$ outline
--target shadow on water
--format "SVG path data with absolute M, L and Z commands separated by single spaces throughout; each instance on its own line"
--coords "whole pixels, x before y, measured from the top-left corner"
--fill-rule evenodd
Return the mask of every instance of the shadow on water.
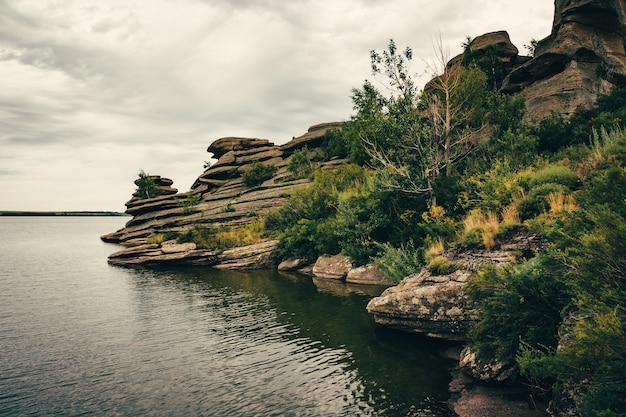
M 137 286 L 147 282 L 175 288 L 191 299 L 221 297 L 218 309 L 227 321 L 250 320 L 248 315 L 259 316 L 270 314 L 281 328 L 290 330 L 280 332 L 280 337 L 293 340 L 304 340 L 320 349 L 331 349 L 342 352 L 341 361 L 347 371 L 354 372 L 362 386 L 361 396 L 368 405 L 378 412 L 374 415 L 397 416 L 452 416 L 445 404 L 449 379 L 446 361 L 435 354 L 443 347 L 442 343 L 417 335 L 392 330 L 376 325 L 365 307 L 370 299 L 382 292 L 383 288 L 348 286 L 340 282 L 319 281 L 306 276 L 269 270 L 257 271 L 225 271 L 195 267 L 188 268 L 137 270 Z M 229 303 L 238 303 L 245 298 L 246 317 L 232 312 Z M 215 304 L 208 303 L 207 308 L 216 309 Z

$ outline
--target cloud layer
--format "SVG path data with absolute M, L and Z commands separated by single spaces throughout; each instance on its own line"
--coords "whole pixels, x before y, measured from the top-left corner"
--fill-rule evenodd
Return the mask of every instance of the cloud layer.
M 311 124 L 348 119 L 351 113 L 350 90 L 369 78 L 369 50 L 382 50 L 391 37 L 400 46 L 413 47 L 416 74 L 422 71 L 420 59 L 430 60 L 433 39 L 441 33 L 453 56 L 466 37 L 506 29 L 519 49 L 532 38 L 540 39 L 550 34 L 553 6 L 542 0 L 514 1 L 391 0 L 383 2 L 371 0 L 286 1 L 272 0 L 156 0 L 129 2 L 125 0 L 96 1 L 92 0 L 0 0 L 0 210 L 122 210 L 134 188 L 132 183 L 140 169 L 174 179 L 179 190 L 186 191 L 201 171 L 207 145 L 221 136 L 263 137 L 280 144 L 305 132 Z

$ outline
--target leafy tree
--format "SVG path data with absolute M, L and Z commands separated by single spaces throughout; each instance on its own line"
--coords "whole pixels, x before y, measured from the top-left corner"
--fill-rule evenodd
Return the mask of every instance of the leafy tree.
M 135 193 L 138 198 L 143 199 L 154 198 L 161 195 L 161 190 L 159 186 L 155 183 L 155 177 L 148 174 L 141 170 L 138 175 L 138 179 L 135 180 L 135 184 L 137 187 Z
M 304 147 L 295 151 L 292 156 L 287 166 L 287 170 L 293 174 L 296 179 L 308 177 L 313 171 L 313 166 L 311 162 L 308 147 Z
M 443 47 L 439 44 L 441 67 L 427 87 L 425 94 L 419 95 L 408 71 L 412 55 L 410 47 L 399 53 L 392 39 L 386 51 L 379 53 L 373 50 L 370 55 L 373 75 L 384 74 L 387 78 L 387 86 L 391 93 L 390 97 L 384 97 L 367 80 L 361 90 L 354 91 L 353 98 L 359 119 L 367 128 L 361 130 L 360 138 L 366 153 L 375 165 L 383 168 L 380 173 L 381 184 L 386 184 L 389 188 L 416 195 L 428 193 L 434 197 L 433 183 L 441 176 L 450 176 L 455 163 L 467 156 L 484 128 L 482 123 L 474 124 L 476 112 L 485 98 L 486 88 L 486 76 L 477 68 L 466 69 L 460 66 L 448 66 Z

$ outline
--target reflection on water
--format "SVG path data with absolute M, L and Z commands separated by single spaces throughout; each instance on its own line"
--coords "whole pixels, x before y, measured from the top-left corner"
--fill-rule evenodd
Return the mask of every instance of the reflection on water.
M 364 307 L 375 290 L 269 271 L 236 272 L 197 268 L 154 270 L 117 268 L 106 265 L 105 258 L 117 247 L 97 242 L 97 236 L 116 228 L 110 219 L 35 220 L 35 224 L 8 223 L 0 218 L 0 238 L 11 233 L 13 244 L 0 243 L 0 253 L 5 253 L 0 274 L 0 415 L 17 415 L 282 416 L 450 416 L 445 403 L 448 378 L 444 362 L 433 354 L 434 347 L 421 338 L 376 327 Z M 36 232 L 21 236 L 24 228 Z

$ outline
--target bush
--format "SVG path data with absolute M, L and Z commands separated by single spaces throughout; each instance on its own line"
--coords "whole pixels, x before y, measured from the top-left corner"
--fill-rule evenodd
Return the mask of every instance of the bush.
M 415 248 L 412 243 L 403 244 L 398 247 L 394 247 L 389 244 L 381 244 L 381 254 L 373 261 L 377 266 L 386 273 L 387 277 L 394 282 L 399 282 L 406 277 L 420 270 L 424 266 L 423 257 L 421 251 Z
M 527 180 L 528 185 L 530 188 L 539 186 L 540 185 L 548 183 L 559 184 L 565 187 L 569 190 L 575 189 L 580 180 L 577 174 L 571 169 L 562 165 L 548 165 L 548 166 L 530 175 L 530 176 Z
M 191 191 L 188 191 L 184 198 L 176 198 L 177 205 L 183 209 L 183 214 L 188 215 L 192 214 L 195 210 L 200 201 L 200 194 L 195 194 Z
M 452 262 L 446 258 L 441 256 L 437 256 L 431 260 L 427 266 L 427 268 L 432 274 L 437 275 L 449 275 L 457 270 L 457 266 Z
M 262 236 L 264 231 L 263 223 L 259 221 L 254 221 L 244 226 L 234 227 L 206 227 L 198 225 L 178 235 L 177 238 L 178 243 L 184 243 L 191 242 L 195 243 L 198 248 L 214 250 L 224 250 L 236 247 L 245 246 L 257 243 L 263 240 Z
M 305 178 L 312 174 L 313 170 L 313 166 L 311 162 L 308 148 L 306 146 L 301 149 L 295 151 L 292 156 L 287 166 L 287 170 L 292 173 L 295 179 Z
M 305 219 L 300 219 L 299 221 L 285 230 L 272 256 L 278 260 L 283 260 L 291 257 L 295 257 L 305 259 L 312 261 L 318 257 L 324 252 L 317 246 L 317 240 L 318 234 L 316 221 Z
M 528 192 L 527 196 L 518 203 L 518 210 L 522 219 L 529 219 L 549 210 L 548 195 L 555 194 L 561 194 L 565 195 L 569 193 L 568 188 L 560 184 L 552 183 L 544 183 L 533 188 Z
M 274 175 L 277 169 L 274 165 L 263 164 L 259 161 L 255 161 L 249 170 L 245 172 L 241 175 L 243 181 L 246 186 L 251 187 L 259 185 L 265 181 L 271 179 Z
M 514 361 L 521 340 L 533 347 L 547 346 L 556 347 L 557 337 L 557 329 L 561 320 L 560 313 L 566 302 L 564 298 L 565 288 L 561 282 L 548 272 L 552 269 L 551 259 L 541 257 L 532 259 L 524 264 L 499 267 L 488 265 L 467 283 L 465 291 L 470 301 L 477 309 L 479 316 L 478 324 L 471 332 L 472 343 L 481 356 L 488 358 L 496 357 L 505 361 Z

